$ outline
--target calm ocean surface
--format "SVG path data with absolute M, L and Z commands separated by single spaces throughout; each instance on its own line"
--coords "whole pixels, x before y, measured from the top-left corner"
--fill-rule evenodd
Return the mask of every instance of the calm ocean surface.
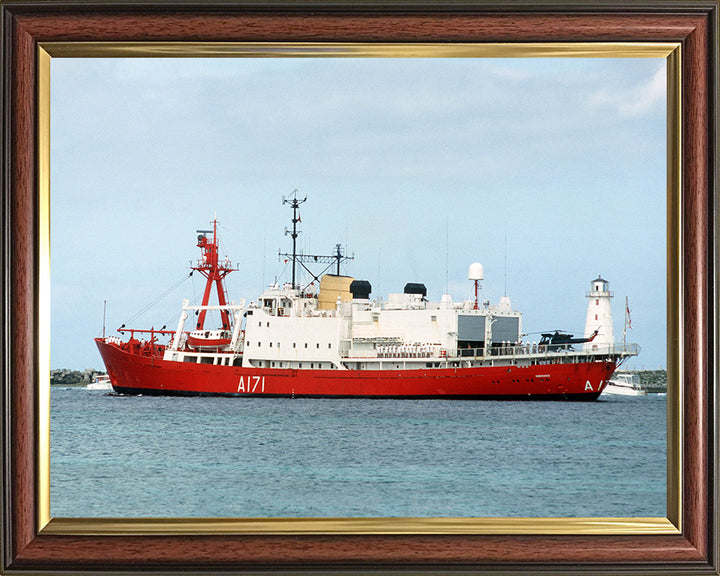
M 115 396 L 105 391 L 53 387 L 51 391 L 51 515 L 58 517 L 325 517 L 666 516 L 666 397 L 607 397 L 592 403 L 401 400 L 186 398 Z

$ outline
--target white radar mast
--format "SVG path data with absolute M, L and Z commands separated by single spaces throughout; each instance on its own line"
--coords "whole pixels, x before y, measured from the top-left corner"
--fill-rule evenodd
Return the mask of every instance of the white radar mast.
M 480 286 L 480 282 L 484 279 L 484 273 L 483 266 L 479 263 L 475 262 L 470 265 L 468 273 L 468 279 L 474 282 L 475 297 L 473 309 L 478 309 L 478 291 Z

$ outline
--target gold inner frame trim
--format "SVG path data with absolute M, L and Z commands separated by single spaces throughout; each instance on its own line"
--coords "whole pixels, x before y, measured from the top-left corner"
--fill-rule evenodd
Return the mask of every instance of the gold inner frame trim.
M 39 44 L 37 57 L 38 173 L 38 371 L 38 429 L 37 464 L 38 529 L 40 533 L 56 535 L 213 535 L 260 534 L 283 535 L 306 534 L 551 534 L 611 535 L 628 534 L 680 534 L 682 527 L 682 397 L 680 333 L 683 316 L 680 287 L 682 274 L 681 195 L 681 47 L 679 43 L 616 43 L 460 44 L 288 43 L 201 43 L 54 42 Z M 668 380 L 667 518 L 216 518 L 50 518 L 50 145 L 50 71 L 53 58 L 93 58 L 284 57 L 509 58 L 586 57 L 625 58 L 667 58 L 667 268 Z
M 190 42 L 186 43 L 170 42 L 147 43 L 125 42 L 44 42 L 41 47 L 53 57 L 109 58 L 114 57 L 263 57 L 332 57 L 345 58 L 349 57 L 440 58 L 465 57 L 482 58 L 603 57 L 637 58 L 652 57 L 667 57 L 679 46 L 675 43 L 543 43 L 514 44 L 500 43 L 487 44 L 467 43 L 442 44 L 438 43 L 401 44 L 383 43 L 229 43 L 213 42 L 208 43 Z
M 331 534 L 426 535 L 457 534 L 544 534 L 548 535 L 571 534 L 678 534 L 677 529 L 665 518 L 632 518 L 269 518 L 167 519 L 149 518 L 141 519 L 107 518 L 100 519 L 70 518 L 53 519 L 43 530 L 43 534 L 60 535 L 181 535 L 196 534 L 209 535 L 218 534 L 239 535 L 243 534 L 266 535 Z

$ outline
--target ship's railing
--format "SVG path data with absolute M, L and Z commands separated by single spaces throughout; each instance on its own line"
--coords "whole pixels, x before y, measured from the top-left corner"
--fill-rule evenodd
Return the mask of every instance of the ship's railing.
M 443 360 L 453 358 L 480 358 L 550 356 L 560 357 L 569 356 L 587 356 L 591 357 L 602 356 L 629 357 L 637 355 L 640 350 L 639 345 L 618 343 L 592 345 L 589 349 L 584 349 L 582 344 L 575 344 L 576 348 L 566 345 L 543 345 L 526 343 L 528 344 L 510 344 L 493 347 L 486 354 L 484 348 L 462 348 L 457 350 L 457 355 L 453 356 L 443 349 L 437 346 L 411 345 L 378 347 L 375 357 L 365 354 L 356 357 L 366 360 L 374 358 L 385 359 L 398 359 L 431 358 Z M 338 353 L 341 358 L 355 357 L 350 350 L 342 349 Z
M 585 349 L 581 343 L 575 348 L 565 345 L 545 345 L 528 343 L 526 344 L 511 344 L 494 347 L 489 350 L 489 356 L 495 357 L 502 356 L 525 356 L 550 354 L 561 355 L 613 356 L 636 356 L 640 350 L 639 345 L 633 343 L 629 344 L 618 343 L 608 344 L 595 344 Z M 486 357 L 485 348 L 466 348 L 458 349 L 457 357 Z

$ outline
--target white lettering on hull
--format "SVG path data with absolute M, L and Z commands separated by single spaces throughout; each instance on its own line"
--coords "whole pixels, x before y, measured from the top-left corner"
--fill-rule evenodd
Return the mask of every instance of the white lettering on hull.
M 241 376 L 237 390 L 237 392 L 249 393 L 253 393 L 257 392 L 264 393 L 265 377 L 263 376 L 248 376 L 246 383 L 244 376 Z M 260 390 L 258 390 L 258 386 L 260 386 Z
M 592 385 L 589 380 L 587 382 L 586 380 L 585 391 L 593 391 L 593 389 Z

